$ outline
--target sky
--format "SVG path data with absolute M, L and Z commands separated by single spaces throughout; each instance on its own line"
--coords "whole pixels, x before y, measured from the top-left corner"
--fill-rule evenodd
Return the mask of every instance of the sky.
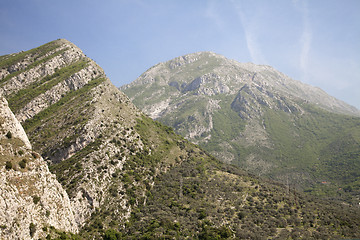
M 56 39 L 64 38 L 72 42 L 82 49 L 86 55 L 96 61 L 105 71 L 110 80 L 118 87 L 131 82 L 153 65 L 190 53 L 202 51 L 211 51 L 241 62 L 250 62 L 272 66 L 292 78 L 320 88 L 332 95 L 360 109 L 360 0 L 354 0 L 61 0 L 0 0 L 0 55 L 29 50 Z

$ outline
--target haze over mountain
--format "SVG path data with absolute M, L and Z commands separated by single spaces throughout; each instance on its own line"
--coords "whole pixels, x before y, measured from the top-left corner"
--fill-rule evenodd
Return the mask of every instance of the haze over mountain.
M 359 195 L 360 149 L 360 111 L 354 107 L 327 94 L 322 90 L 294 80 L 269 66 L 237 62 L 211 52 L 198 52 L 155 65 L 133 82 L 120 88 L 125 92 L 136 105 L 152 118 L 174 128 L 176 132 L 209 151 L 213 155 L 226 162 L 241 166 L 259 175 L 266 175 L 285 182 L 289 182 L 309 191 L 313 191 L 317 194 L 339 195 L 338 187 L 355 188 L 354 194 Z
M 197 146 L 174 133 L 172 129 L 147 117 L 129 101 L 128 97 L 113 85 L 100 67 L 76 46 L 67 40 L 59 39 L 28 51 L 0 56 L 0 105 L 1 175 L 4 180 L 0 202 L 0 217 L 5 223 L 0 224 L 3 238 L 80 239 L 157 239 L 165 238 L 186 239 L 254 239 L 315 238 L 346 237 L 351 238 L 360 236 L 360 216 L 358 208 L 329 201 L 322 201 L 297 192 L 292 186 L 281 184 L 253 176 L 236 167 L 222 163 Z M 48 164 L 50 171 L 56 174 L 57 181 L 50 172 L 37 151 Z M 56 211 L 49 209 L 55 201 L 58 205 Z M 22 211 L 25 205 L 32 210 L 27 212 Z M 7 106 L 3 96 L 8 100 L 12 113 Z M 24 126 L 26 135 L 15 118 Z

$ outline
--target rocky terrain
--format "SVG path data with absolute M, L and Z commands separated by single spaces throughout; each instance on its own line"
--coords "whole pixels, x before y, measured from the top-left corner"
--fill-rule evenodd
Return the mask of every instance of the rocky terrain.
M 359 182 L 360 126 L 359 110 L 327 94 L 322 90 L 294 80 L 269 66 L 241 63 L 210 52 L 200 52 L 176 58 L 167 62 L 160 63 L 151 68 L 133 82 L 120 88 L 125 92 L 136 105 L 152 118 L 174 128 L 176 132 L 193 142 L 203 147 L 212 154 L 225 162 L 235 164 L 259 175 L 268 176 L 287 183 L 295 184 L 306 191 L 326 196 L 337 197 L 357 205 L 360 188 Z M 337 192 L 339 188 L 352 189 L 345 194 Z
M 21 234 L 11 234 L 9 225 L 1 225 L 3 238 L 38 239 L 156 239 L 167 238 L 184 239 L 188 238 L 197 239 L 286 238 L 303 237 L 307 238 L 352 237 L 359 236 L 359 209 L 351 206 L 343 206 L 333 202 L 322 202 L 297 192 L 292 185 L 283 185 L 253 176 L 233 166 L 226 165 L 175 133 L 172 129 L 147 117 L 130 102 L 129 98 L 112 84 L 100 67 L 77 47 L 66 40 L 60 39 L 28 51 L 0 57 L 1 78 L 0 83 L 0 93 L 8 100 L 10 108 L 23 126 L 30 141 L 22 140 L 22 147 L 4 155 L 1 171 L 7 174 L 34 174 L 42 179 L 31 178 L 31 197 L 26 196 L 27 206 L 33 210 L 27 215 L 31 220 L 25 218 Z M 46 195 L 69 197 L 65 213 L 60 209 L 56 212 L 63 217 L 59 220 L 43 199 Z M 61 187 L 67 191 L 59 195 L 54 192 L 55 188 L 49 183 L 46 188 L 40 184 L 55 178 L 50 173 L 37 175 L 33 171 L 47 168 L 41 157 L 45 160 L 61 185 L 57 189 L 61 193 Z M 19 138 L 27 139 L 23 131 L 11 131 L 11 137 L 7 129 L 16 126 L 8 121 L 3 121 L 7 127 L 2 133 L 1 141 L 12 141 Z M 23 218 L 22 212 L 11 212 L 7 219 Z M 15 195 L 6 195 L 3 202 L 18 201 Z M 15 189 L 17 182 L 11 181 L 3 189 Z M 213 101 L 214 109 L 222 103 Z M 32 150 L 28 149 L 29 141 L 32 145 Z M 37 210 L 44 214 L 38 217 Z M 179 67 L 177 62 L 173 67 Z
M 51 174 L 46 163 L 38 153 L 32 151 L 30 143 L 23 129 L 9 108 L 6 100 L 1 97 L 0 102 L 0 190 L 0 220 L 1 226 L 0 239 L 17 239 L 44 238 L 48 235 L 44 229 L 52 227 L 65 231 L 77 232 L 78 228 L 72 210 L 69 198 L 66 192 L 57 180 L 55 175 Z
M 100 67 L 93 61 L 85 56 L 79 48 L 65 40 L 58 40 L 44 45 L 39 48 L 13 56 L 9 56 L 4 60 L 9 66 L 2 70 L 2 79 L 1 84 L 2 94 L 8 98 L 9 104 L 16 116 L 22 123 L 32 143 L 35 150 L 39 152 L 50 165 L 50 169 L 58 175 L 58 179 L 64 186 L 70 197 L 77 225 L 81 227 L 101 205 L 108 201 L 111 194 L 108 189 L 112 186 L 116 186 L 115 192 L 123 191 L 123 185 L 111 175 L 121 170 L 126 159 L 143 148 L 142 142 L 133 128 L 140 113 L 130 102 L 127 97 L 111 84 Z M 127 219 L 130 215 L 131 207 L 127 205 L 128 200 L 125 196 L 119 195 L 114 203 L 119 208 L 115 215 L 120 219 Z

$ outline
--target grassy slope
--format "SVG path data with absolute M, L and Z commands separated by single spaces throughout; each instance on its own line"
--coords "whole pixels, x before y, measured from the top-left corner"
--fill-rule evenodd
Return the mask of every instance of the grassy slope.
M 288 181 L 316 195 L 340 198 L 353 203 L 356 199 L 351 199 L 349 193 L 354 196 L 358 195 L 359 189 L 359 176 L 360 168 L 359 164 L 360 146 L 359 138 L 360 130 L 360 119 L 356 117 L 349 117 L 328 112 L 310 105 L 302 105 L 308 113 L 304 114 L 297 113 L 289 114 L 279 110 L 264 109 L 264 115 L 261 123 L 266 129 L 272 147 L 245 146 L 242 141 L 238 141 L 247 123 L 228 105 L 233 96 L 224 96 L 220 95 L 215 98 L 219 101 L 221 109 L 215 111 L 213 115 L 213 128 L 211 132 L 203 134 L 200 138 L 195 138 L 203 148 L 212 153 L 227 152 L 235 157 L 234 165 L 247 167 L 245 159 L 254 153 L 272 167 L 268 176 L 284 181 Z M 167 114 L 159 120 L 165 124 L 174 127 L 178 133 L 184 136 L 188 134 L 190 130 L 194 129 L 194 125 L 208 125 L 209 119 L 204 113 L 206 108 L 207 99 L 195 96 L 188 99 L 176 109 L 178 114 Z M 206 137 L 211 133 L 211 138 L 205 142 L 200 141 Z M 189 116 L 197 117 L 190 120 Z M 260 170 L 265 166 L 259 166 Z
M 343 214 L 342 207 L 324 202 L 318 202 L 281 185 L 266 181 L 247 174 L 237 168 L 221 163 L 198 148 L 177 136 L 167 127 L 147 119 L 142 119 L 136 127 L 143 139 L 156 148 L 152 148 L 154 158 L 146 164 L 159 160 L 159 164 L 172 163 L 173 167 L 156 177 L 154 186 L 150 188 L 146 194 L 146 205 L 141 204 L 133 212 L 130 220 L 125 229 L 117 228 L 118 234 L 127 239 L 135 239 L 184 238 L 189 236 L 194 239 L 247 238 L 278 238 L 283 239 L 291 236 L 310 238 L 329 237 L 356 236 L 360 233 L 351 227 L 356 225 L 359 218 L 356 213 L 343 209 L 347 213 Z M 139 155 L 131 169 L 137 169 L 136 165 L 144 165 Z M 116 235 L 115 231 L 109 230 L 105 233 L 109 236 Z
M 283 238 L 291 235 L 308 237 L 345 236 L 350 237 L 359 236 L 359 221 L 357 211 L 325 203 L 321 204 L 313 204 L 311 200 L 283 186 L 252 177 L 238 169 L 219 162 L 199 148 L 174 133 L 172 129 L 145 117 L 140 117 L 134 129 L 122 129 L 126 132 L 138 132 L 145 146 L 142 151 L 135 150 L 131 144 L 121 137 L 127 134 L 120 134 L 119 122 L 104 123 L 108 128 L 107 136 L 100 136 L 87 146 L 67 160 L 53 166 L 52 170 L 70 194 L 79 182 L 88 180 L 82 175 L 83 165 L 89 160 L 88 156 L 100 149 L 104 158 L 92 163 L 97 165 L 93 170 L 101 176 L 106 176 L 125 155 L 128 157 L 122 168 L 111 173 L 111 181 L 104 196 L 104 204 L 94 212 L 81 232 L 81 236 L 88 240 L 90 236 L 110 238 L 122 235 L 126 238 L 134 239 L 143 238 L 180 237 L 191 236 L 196 239 L 237 237 L 258 237 L 269 236 Z M 36 149 L 41 149 L 42 155 L 55 154 L 53 150 L 60 149 L 77 138 L 89 115 L 93 113 L 93 105 L 89 104 L 90 90 L 103 83 L 103 78 L 91 80 L 85 87 L 67 94 L 57 103 L 41 112 L 24 124 Z M 132 208 L 130 222 L 119 219 L 117 214 L 121 209 L 117 199 L 124 195 L 128 200 L 127 204 Z M 112 155 L 108 152 L 114 146 L 120 152 Z M 235 129 L 229 129 L 218 133 L 228 135 Z M 119 104 L 115 106 L 125 113 L 126 108 Z M 53 81 L 60 76 L 55 76 L 48 81 Z M 223 121 L 222 114 L 216 117 Z M 70 67 L 63 74 L 72 71 Z M 234 115 L 228 109 L 226 114 Z M 15 95 L 11 104 L 15 105 Z

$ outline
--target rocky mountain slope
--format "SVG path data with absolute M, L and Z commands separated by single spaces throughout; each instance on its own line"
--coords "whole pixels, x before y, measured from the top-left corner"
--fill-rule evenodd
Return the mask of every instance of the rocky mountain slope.
M 343 192 L 339 193 L 338 188 L 346 188 L 348 200 L 357 203 L 360 190 L 360 160 L 360 110 L 332 97 L 320 89 L 296 81 L 268 66 L 262 66 L 249 63 L 240 63 L 210 52 L 201 52 L 188 55 L 155 65 L 133 82 L 120 88 L 125 92 L 136 105 L 152 118 L 173 127 L 175 131 L 195 143 L 199 144 L 212 154 L 226 162 L 241 166 L 256 174 L 269 176 L 287 183 L 293 183 L 310 192 L 345 198 Z M 348 192 L 356 196 L 349 196 Z
M 297 193 L 290 184 L 286 186 L 257 178 L 217 160 L 195 145 L 174 133 L 172 129 L 147 117 L 135 107 L 123 93 L 113 86 L 100 67 L 71 42 L 61 39 L 28 51 L 0 57 L 1 76 L 0 84 L 1 94 L 6 97 L 15 115 L 22 123 L 34 150 L 40 153 L 68 194 L 74 220 L 79 231 L 77 235 L 43 229 L 49 231 L 47 237 L 95 239 L 129 239 L 190 238 L 195 239 L 218 238 L 281 238 L 293 236 L 313 238 L 336 236 L 356 237 L 360 235 L 359 209 L 330 202 L 320 202 Z M 75 233 L 77 231 L 60 227 L 58 228 Z
M 38 153 L 32 151 L 30 143 L 23 129 L 9 108 L 6 100 L 2 97 L 0 97 L 0 185 L 0 220 L 1 226 L 0 239 L 16 239 L 45 238 L 47 233 L 44 229 L 52 227 L 65 231 L 77 232 L 78 228 L 72 210 L 69 198 L 66 192 L 56 179 L 55 175 L 51 174 L 46 163 Z
M 115 217 L 122 222 L 130 216 L 131 208 L 127 194 L 122 194 L 114 198 L 120 191 L 125 191 L 119 174 L 127 158 L 143 149 L 143 144 L 136 132 L 133 128 L 140 113 L 130 102 L 127 97 L 111 84 L 100 67 L 90 59 L 77 47 L 68 41 L 61 39 L 28 51 L 3 57 L 1 81 L 0 85 L 2 94 L 8 99 L 9 105 L 23 125 L 35 150 L 39 152 L 50 165 L 50 170 L 57 174 L 59 180 L 68 192 L 72 204 L 77 225 L 81 227 L 91 218 L 92 214 L 106 204 L 107 209 L 112 205 L 116 206 Z M 108 191 L 113 188 L 113 192 Z

